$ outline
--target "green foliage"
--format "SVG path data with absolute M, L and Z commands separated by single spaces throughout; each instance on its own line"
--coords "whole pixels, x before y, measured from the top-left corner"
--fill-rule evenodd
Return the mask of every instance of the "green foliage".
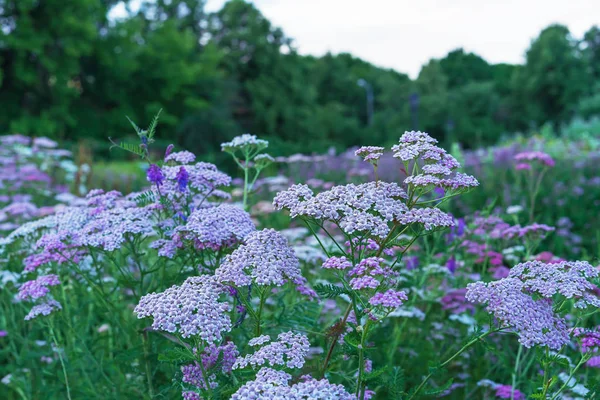
M 122 137 L 129 127 L 121 115 L 129 115 L 132 120 L 147 120 L 161 109 L 164 129 L 172 133 L 168 140 L 199 154 L 216 154 L 219 144 L 243 132 L 258 134 L 269 140 L 274 154 L 323 152 L 333 145 L 339 149 L 363 144 L 388 145 L 398 137 L 397 126 L 429 131 L 445 141 L 459 141 L 468 147 L 495 143 L 503 132 L 521 130 L 552 121 L 557 129 L 576 114 L 588 119 L 599 115 L 598 94 L 600 75 L 600 29 L 595 25 L 577 42 L 563 25 L 548 26 L 530 45 L 525 65 L 491 64 L 479 56 L 459 48 L 427 63 L 415 81 L 396 71 L 380 68 L 346 53 L 317 57 L 300 55 L 282 29 L 273 25 L 252 3 L 242 0 L 230 0 L 216 13 L 207 13 L 201 0 L 144 0 L 139 11 L 111 19 L 107 15 L 121 1 L 69 0 L 5 0 L 1 2 L 0 17 L 5 27 L 0 33 L 0 130 L 78 141 L 105 142 L 107 137 Z M 373 115 L 369 119 L 365 88 L 357 86 L 358 79 L 365 79 L 373 89 Z M 419 107 L 411 112 L 408 98 L 413 94 L 419 95 Z M 223 161 L 221 153 L 213 161 Z
M 318 295 L 325 298 L 334 298 L 339 296 L 343 294 L 349 294 L 350 292 L 346 289 L 342 287 L 336 286 L 332 284 L 318 284 L 314 286 L 314 288 Z

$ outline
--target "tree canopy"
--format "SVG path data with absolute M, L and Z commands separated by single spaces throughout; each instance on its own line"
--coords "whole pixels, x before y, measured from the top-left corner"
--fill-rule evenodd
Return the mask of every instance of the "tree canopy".
M 346 147 L 363 143 L 367 137 L 372 145 L 390 144 L 403 129 L 413 128 L 432 131 L 437 138 L 458 140 L 468 146 L 495 142 L 502 133 L 538 126 L 550 121 L 558 127 L 576 114 L 588 117 L 600 113 L 600 29 L 592 26 L 580 41 L 572 37 L 566 26 L 552 25 L 543 30 L 527 50 L 525 65 L 491 64 L 479 56 L 459 48 L 425 64 L 415 81 L 400 72 L 378 67 L 349 54 L 327 54 L 321 57 L 299 55 L 292 39 L 272 23 L 253 5 L 243 0 L 230 0 L 216 13 L 205 12 L 203 0 L 145 0 L 137 11 L 118 18 L 109 18 L 110 12 L 117 4 L 128 6 L 125 0 L 0 0 L 0 131 L 42 135 L 74 141 L 82 139 L 99 140 L 122 136 L 129 131 L 126 115 L 134 120 L 147 121 L 162 107 L 161 126 L 170 133 L 168 139 L 194 151 L 207 153 L 216 150 L 219 143 L 245 131 L 269 138 L 278 153 L 325 151 L 329 146 Z M 356 83 L 363 78 L 373 93 L 373 115 L 368 115 L 366 89 Z

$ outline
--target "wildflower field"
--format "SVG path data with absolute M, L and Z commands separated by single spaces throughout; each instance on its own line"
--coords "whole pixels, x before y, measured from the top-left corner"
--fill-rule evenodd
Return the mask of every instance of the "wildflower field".
M 247 133 L 221 145 L 230 162 L 219 166 L 197 159 L 193 153 L 173 146 L 157 148 L 157 118 L 145 130 L 133 125 L 140 141 L 115 144 L 113 150 L 133 153 L 144 166 L 144 189 L 131 193 L 88 187 L 90 167 L 73 163 L 71 153 L 52 140 L 14 135 L 0 137 L 0 399 L 427 399 L 600 399 L 600 267 L 600 144 L 594 138 L 572 139 L 543 135 L 478 150 L 444 149 L 432 133 L 402 132 L 391 148 L 365 146 L 340 154 L 281 156 L 268 153 L 268 142 Z

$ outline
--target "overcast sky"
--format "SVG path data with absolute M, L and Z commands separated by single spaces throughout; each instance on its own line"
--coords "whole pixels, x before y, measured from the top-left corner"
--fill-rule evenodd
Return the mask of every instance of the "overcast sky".
M 422 65 L 432 58 L 441 57 L 458 47 L 477 53 L 489 62 L 521 63 L 525 52 L 531 41 L 543 28 L 552 23 L 561 23 L 567 25 L 575 37 L 579 37 L 594 24 L 600 24 L 600 0 L 254 0 L 253 2 L 274 25 L 281 27 L 288 36 L 293 38 L 300 53 L 305 54 L 321 55 L 329 51 L 334 53 L 347 52 L 380 66 L 392 68 L 416 77 Z M 212 11 L 218 10 L 226 0 L 207 0 L 207 10 Z

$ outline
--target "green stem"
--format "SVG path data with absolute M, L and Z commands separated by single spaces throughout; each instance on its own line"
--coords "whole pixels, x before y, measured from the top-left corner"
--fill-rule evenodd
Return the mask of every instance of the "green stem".
M 500 330 L 490 330 L 478 336 L 467 343 L 461 349 L 440 365 L 440 368 L 443 368 L 455 359 L 470 347 L 474 344 L 478 342 L 486 337 L 492 333 L 498 332 Z M 433 372 L 430 372 L 423 380 L 420 384 L 415 390 L 411 396 L 408 400 L 416 398 L 416 396 L 425 385 L 428 381 L 433 375 Z
M 512 376 L 512 385 L 511 396 L 511 400 L 514 400 L 514 393 L 515 393 L 517 377 L 519 373 L 519 369 L 521 356 L 523 347 L 520 343 L 519 346 L 516 359 L 514 368 Z
M 567 387 L 571 380 L 573 376 L 576 372 L 581 366 L 585 362 L 590 358 L 588 354 L 583 354 L 578 364 L 572 369 L 568 378 L 551 399 L 552 400 L 553 400 L 557 399 L 560 393 Z
M 359 373 L 357 385 L 357 400 L 363 400 L 364 398 L 365 389 L 363 381 L 364 381 L 365 367 L 365 357 L 364 357 L 366 337 L 367 337 L 367 333 L 369 326 L 369 321 L 367 321 L 362 332 L 360 346 L 358 350 L 359 356 Z
M 265 302 L 265 298 L 266 298 L 265 294 L 268 290 L 261 290 L 259 304 L 256 321 L 256 330 L 255 337 L 257 337 L 261 335 L 261 320 L 263 308 Z
M 150 398 L 154 398 L 154 391 L 152 381 L 152 376 L 150 366 L 150 357 L 148 349 L 148 344 L 149 346 L 147 334 L 144 330 L 142 333 L 143 350 L 144 352 L 145 372 L 147 380 L 148 390 Z
M 58 355 L 61 365 L 67 391 L 67 399 L 72 400 L 71 398 L 70 387 L 67 374 L 65 364 L 62 355 L 62 351 L 59 345 L 55 334 L 52 325 L 50 325 L 50 331 L 52 339 L 56 347 L 56 352 Z

